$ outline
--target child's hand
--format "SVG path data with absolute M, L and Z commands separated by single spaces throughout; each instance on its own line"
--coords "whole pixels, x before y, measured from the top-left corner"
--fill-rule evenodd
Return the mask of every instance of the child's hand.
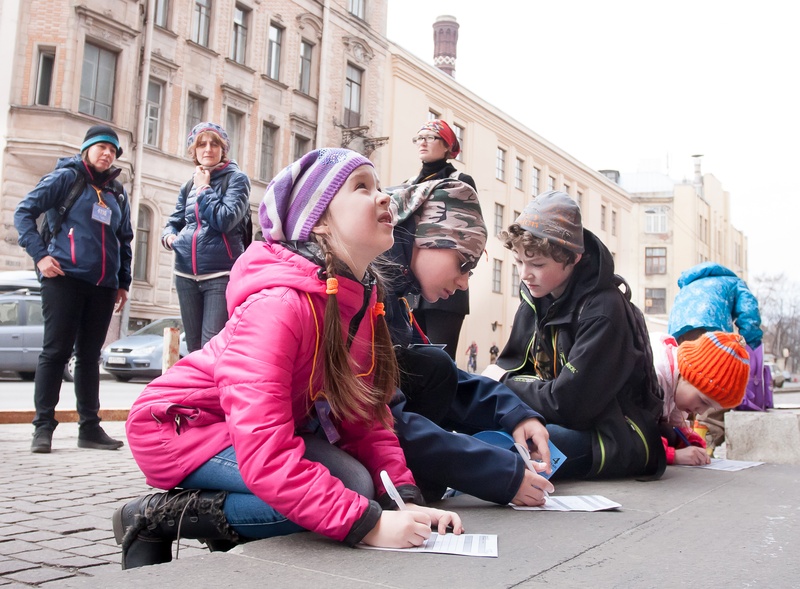
M 366 544 L 377 547 L 392 548 L 408 548 L 421 545 L 431 534 L 431 517 L 415 506 L 415 510 L 391 511 L 383 511 L 377 525 L 361 540 Z
M 517 493 L 512 500 L 512 504 L 523 506 L 540 506 L 545 504 L 545 492 L 549 493 L 554 492 L 554 487 L 552 483 L 540 475 L 526 469 L 524 475 L 522 483 Z
M 407 503 L 407 509 L 415 511 L 419 511 L 430 516 L 432 525 L 437 525 L 437 530 L 439 534 L 443 534 L 447 533 L 447 528 L 451 527 L 453 533 L 457 535 L 464 532 L 463 524 L 460 517 L 457 513 L 450 511 L 427 507 L 422 507 L 415 504 Z
M 512 433 L 514 441 L 528 447 L 533 446 L 531 453 L 535 459 L 534 466 L 538 472 L 544 471 L 550 474 L 552 470 L 550 452 L 548 443 L 549 437 L 549 433 L 544 425 L 537 418 L 529 418 L 519 423 L 514 429 Z M 528 445 L 529 439 L 532 444 Z
M 685 465 L 696 466 L 705 465 L 710 463 L 710 459 L 705 448 L 694 446 L 674 450 L 675 454 L 674 463 L 680 465 Z

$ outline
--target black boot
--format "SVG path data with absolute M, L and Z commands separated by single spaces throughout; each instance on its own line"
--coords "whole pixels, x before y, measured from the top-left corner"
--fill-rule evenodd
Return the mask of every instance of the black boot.
M 165 493 L 150 494 L 133 500 L 116 510 L 112 517 L 113 527 L 116 542 L 122 545 L 122 570 L 172 561 L 171 542 L 182 537 L 186 538 L 235 543 L 240 539 L 227 522 L 222 509 L 227 493 L 223 491 L 209 491 L 176 489 Z

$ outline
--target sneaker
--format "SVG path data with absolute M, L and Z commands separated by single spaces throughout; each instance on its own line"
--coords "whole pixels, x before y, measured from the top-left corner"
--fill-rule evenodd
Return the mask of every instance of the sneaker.
M 51 453 L 52 437 L 53 433 L 52 430 L 41 428 L 39 428 L 34 431 L 31 447 L 31 453 Z
M 87 430 L 80 430 L 77 444 L 79 448 L 110 450 L 116 450 L 120 448 L 125 444 L 122 441 L 116 440 L 107 435 L 105 431 L 98 425 Z

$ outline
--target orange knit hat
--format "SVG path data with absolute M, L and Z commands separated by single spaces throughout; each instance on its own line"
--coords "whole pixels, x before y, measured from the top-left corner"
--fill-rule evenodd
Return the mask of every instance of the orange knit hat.
M 694 386 L 702 393 L 720 404 L 723 409 L 737 406 L 743 399 L 749 377 L 749 356 L 744 346 L 744 339 L 738 334 L 719 332 L 707 332 L 696 340 L 683 342 L 678 348 L 678 366 L 681 376 Z

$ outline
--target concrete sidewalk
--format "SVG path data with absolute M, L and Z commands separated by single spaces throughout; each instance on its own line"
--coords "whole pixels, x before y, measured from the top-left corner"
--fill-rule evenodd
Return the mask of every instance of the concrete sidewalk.
M 121 572 L 119 550 L 112 537 L 110 517 L 117 505 L 148 490 L 127 448 L 114 452 L 77 449 L 77 425 L 61 424 L 56 431 L 52 455 L 34 455 L 29 452 L 31 425 L 0 425 L 0 466 L 3 482 L 0 488 L 0 587 L 140 588 L 156 582 L 161 586 L 264 588 L 320 586 L 329 589 L 378 586 L 402 588 L 439 587 L 479 588 L 556 586 L 561 587 L 684 587 L 701 585 L 800 587 L 797 553 L 800 548 L 800 466 L 767 464 L 734 473 L 671 466 L 661 481 L 643 483 L 634 480 L 560 483 L 556 495 L 599 494 L 623 504 L 619 511 L 590 513 L 523 512 L 461 496 L 445 503 L 462 515 L 468 532 L 498 534 L 499 558 L 475 558 L 430 554 L 408 554 L 351 549 L 310 533 L 253 542 L 226 553 L 209 553 L 195 541 L 182 541 L 179 560 L 163 565 Z M 125 437 L 122 422 L 103 422 L 110 436 Z

